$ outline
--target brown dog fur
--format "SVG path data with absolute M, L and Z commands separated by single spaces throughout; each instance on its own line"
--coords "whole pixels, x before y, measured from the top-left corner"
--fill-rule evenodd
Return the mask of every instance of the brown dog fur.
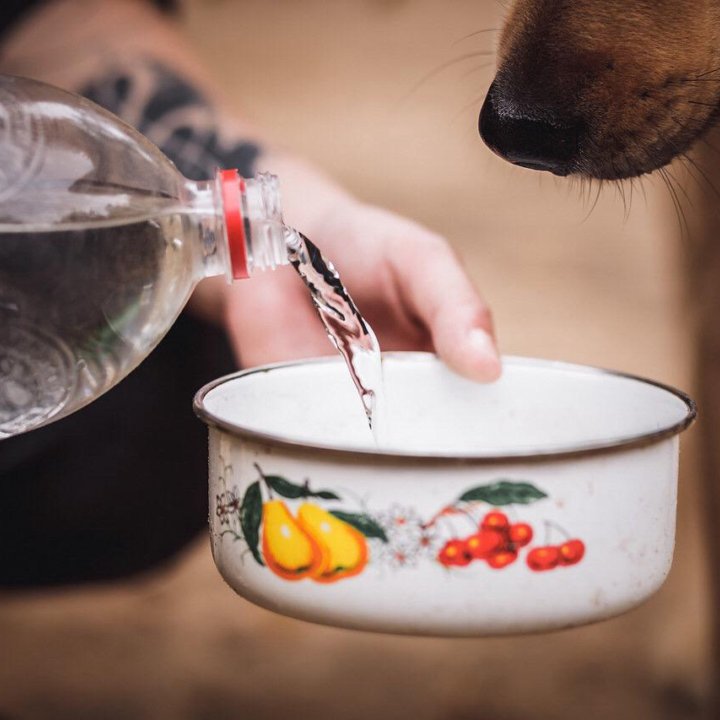
M 714 0 L 515 0 L 501 36 L 497 80 L 512 104 L 529 112 L 552 113 L 554 117 L 583 123 L 585 128 L 573 174 L 596 178 L 615 179 L 638 176 L 658 168 L 684 153 L 714 124 L 720 113 L 720 2 Z

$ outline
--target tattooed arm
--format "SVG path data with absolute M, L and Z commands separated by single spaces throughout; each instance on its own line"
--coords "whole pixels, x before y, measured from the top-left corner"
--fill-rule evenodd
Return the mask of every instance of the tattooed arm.
M 376 330 L 384 349 L 435 349 L 457 371 L 480 380 L 491 380 L 500 372 L 489 312 L 444 240 L 421 226 L 383 210 L 362 204 L 311 166 L 288 154 L 269 149 L 257 132 L 223 107 L 222 98 L 171 22 L 137 0 L 56 0 L 31 16 L 6 42 L 0 60 L 1 71 L 32 76 L 83 93 L 138 128 L 162 149 L 185 175 L 196 180 L 211 176 L 217 166 L 236 167 L 247 176 L 264 169 L 280 176 L 286 220 L 312 238 L 334 262 L 361 309 Z M 328 353 L 332 351 L 301 284 L 289 273 L 281 270 L 231 287 L 218 278 L 201 283 L 190 305 L 195 312 L 224 326 L 240 363 L 245 365 Z

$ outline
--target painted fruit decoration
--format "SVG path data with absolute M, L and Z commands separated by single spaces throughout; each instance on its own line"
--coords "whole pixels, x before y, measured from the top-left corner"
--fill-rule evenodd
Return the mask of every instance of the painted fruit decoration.
M 477 487 L 467 491 L 454 503 L 440 510 L 428 523 L 433 524 L 451 516 L 465 516 L 474 531 L 462 537 L 452 536 L 438 552 L 437 561 L 446 567 L 465 567 L 476 561 L 484 561 L 491 569 L 500 570 L 513 564 L 520 559 L 523 549 L 527 548 L 525 559 L 526 566 L 537 573 L 578 564 L 585 555 L 585 545 L 581 539 L 571 539 L 568 533 L 558 524 L 548 520 L 544 520 L 545 545 L 529 548 L 536 536 L 535 529 L 528 523 L 512 519 L 508 514 L 497 509 L 490 510 L 478 519 L 473 509 L 482 503 L 496 507 L 527 505 L 548 498 L 545 493 L 530 483 L 501 480 L 493 484 Z M 548 544 L 552 536 L 560 536 L 565 541 L 558 545 Z
M 299 485 L 279 475 L 266 474 L 256 463 L 258 478 L 248 486 L 241 500 L 236 488 L 226 490 L 216 497 L 216 515 L 220 524 L 220 537 L 228 535 L 245 543 L 255 562 L 285 581 L 307 580 L 325 585 L 359 576 L 370 563 L 390 565 L 393 569 L 416 566 L 423 559 L 434 561 L 450 571 L 480 564 L 498 572 L 523 560 L 524 566 L 537 573 L 578 565 L 585 557 L 586 547 L 583 541 L 570 535 L 556 522 L 544 518 L 540 529 L 517 517 L 519 508 L 546 500 L 548 495 L 532 483 L 505 479 L 471 488 L 425 521 L 413 507 L 394 504 L 385 511 L 372 511 L 360 500 L 361 510 L 349 512 L 342 497 L 332 490 L 313 490 L 308 479 Z
M 382 529 L 369 515 L 324 508 L 318 503 L 337 502 L 341 500 L 340 496 L 329 490 L 314 491 L 308 481 L 298 485 L 281 476 L 265 474 L 259 466 L 255 465 L 260 478 L 249 485 L 241 503 L 235 490 L 226 491 L 217 497 L 216 514 L 221 524 L 229 526 L 220 535 L 230 534 L 237 540 L 244 540 L 250 553 L 258 564 L 266 567 L 283 580 L 296 581 L 307 579 L 320 583 L 332 583 L 358 575 L 365 569 L 369 558 L 367 538 L 375 538 L 382 542 L 388 541 Z M 288 504 L 295 501 L 302 501 L 293 514 Z
M 262 554 L 268 567 L 277 575 L 287 580 L 299 580 L 305 577 L 312 576 L 321 571 L 325 562 L 323 551 L 311 536 L 307 535 L 292 515 L 284 502 L 276 499 L 263 504 L 262 517 Z
M 315 571 L 311 573 L 314 580 L 321 582 L 334 582 L 341 579 L 354 576 L 362 572 L 368 562 L 368 549 L 365 537 L 348 523 L 336 517 L 317 505 L 305 502 L 298 510 L 298 523 L 310 539 L 321 549 L 322 561 Z

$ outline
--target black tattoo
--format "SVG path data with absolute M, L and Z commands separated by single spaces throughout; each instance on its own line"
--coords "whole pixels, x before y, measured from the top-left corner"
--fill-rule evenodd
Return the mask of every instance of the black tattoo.
M 164 154 L 171 159 L 185 177 L 195 180 L 211 179 L 217 167 L 237 168 L 243 177 L 253 177 L 256 160 L 261 151 L 258 145 L 250 141 L 224 142 L 220 138 L 215 110 L 205 97 L 185 80 L 160 63 L 147 60 L 126 66 L 118 67 L 98 78 L 81 90 L 81 94 L 128 122 L 159 147 Z

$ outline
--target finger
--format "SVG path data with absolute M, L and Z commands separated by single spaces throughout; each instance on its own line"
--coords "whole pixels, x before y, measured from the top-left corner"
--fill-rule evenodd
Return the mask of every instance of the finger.
M 434 238 L 418 248 L 413 266 L 407 265 L 407 253 L 393 255 L 395 276 L 405 300 L 410 308 L 429 329 L 436 352 L 450 368 L 470 379 L 486 382 L 496 380 L 501 372 L 501 363 L 495 341 L 491 313 L 471 282 L 451 248 L 444 241 Z
M 271 275 L 260 275 L 247 282 L 239 283 L 229 289 L 226 325 L 235 354 L 242 367 L 250 367 L 262 364 L 332 354 L 334 350 L 303 287 L 290 269 L 280 268 Z

